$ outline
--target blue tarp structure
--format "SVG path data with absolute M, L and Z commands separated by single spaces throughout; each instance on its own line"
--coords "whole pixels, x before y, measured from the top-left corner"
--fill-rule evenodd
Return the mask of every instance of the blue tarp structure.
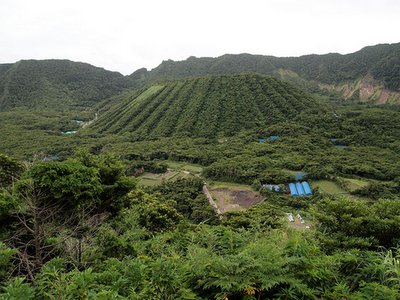
M 299 194 L 297 190 L 296 185 L 294 183 L 290 183 L 289 186 L 289 190 L 290 188 L 291 195 L 296 197 L 300 195 Z
M 304 195 L 305 195 L 305 192 L 303 187 L 301 183 L 296 183 L 296 186 L 298 193 L 299 196 Z
M 301 174 L 295 175 L 296 180 L 298 180 L 302 178 L 304 176 L 308 174 L 306 173 Z
M 277 193 L 279 190 L 279 186 L 277 185 L 273 186 L 275 185 L 271 185 L 270 188 L 271 190 L 275 190 Z
M 50 156 L 51 159 L 58 159 L 58 157 L 56 156 Z
M 306 182 L 302 182 L 302 185 L 304 189 L 306 195 L 309 196 L 313 195 L 313 194 L 309 185 L 308 182 L 304 181 Z
M 340 148 L 345 147 L 342 145 L 335 145 L 335 147 Z
M 279 136 L 270 136 L 270 138 L 271 140 L 279 138 Z M 260 142 L 264 142 L 266 140 L 264 139 L 259 139 Z
M 265 184 L 262 186 L 268 188 L 272 191 L 274 191 L 278 192 L 279 190 L 279 185 L 265 185 Z
M 77 120 L 76 119 L 76 123 L 83 123 L 83 121 Z

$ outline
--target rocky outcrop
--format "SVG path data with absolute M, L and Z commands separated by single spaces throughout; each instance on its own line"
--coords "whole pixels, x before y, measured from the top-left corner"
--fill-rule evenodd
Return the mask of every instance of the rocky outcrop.
M 348 99 L 353 96 L 357 93 L 360 100 L 364 102 L 371 101 L 375 102 L 377 104 L 400 104 L 400 93 L 385 88 L 383 83 L 376 80 L 369 74 L 361 79 L 354 82 L 336 85 L 329 85 L 319 84 L 320 89 L 326 89 L 329 91 L 335 90 L 341 93 L 342 97 Z

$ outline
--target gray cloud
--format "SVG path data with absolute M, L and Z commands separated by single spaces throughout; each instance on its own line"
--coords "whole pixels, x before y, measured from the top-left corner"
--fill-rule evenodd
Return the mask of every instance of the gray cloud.
M 137 2 L 119 0 L 111 1 L 74 0 L 66 1 L 36 0 L 0 0 L 1 7 L 0 14 L 0 63 L 16 62 L 21 59 L 43 59 L 54 58 L 88 62 L 94 65 L 125 74 L 129 74 L 141 67 L 154 68 L 165 59 L 182 60 L 190 56 L 218 56 L 227 53 L 246 53 L 281 56 L 298 56 L 311 53 L 322 54 L 332 52 L 347 53 L 354 52 L 365 46 L 381 43 L 393 43 L 400 42 L 398 36 L 398 17 L 400 13 L 400 2 L 393 0 L 367 0 L 363 1 L 347 0 L 290 0 L 238 1 L 216 0 L 190 1 L 172 0 L 168 1 L 152 0 Z

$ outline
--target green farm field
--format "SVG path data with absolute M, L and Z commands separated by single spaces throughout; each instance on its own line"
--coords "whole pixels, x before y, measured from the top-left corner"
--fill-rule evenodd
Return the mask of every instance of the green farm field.
M 168 168 L 175 170 L 181 170 L 188 171 L 194 173 L 201 173 L 202 171 L 202 166 L 199 165 L 182 162 L 168 161 L 166 161 Z
M 192 175 L 184 172 L 178 171 L 171 171 L 173 172 L 168 172 L 164 174 L 156 174 L 148 173 L 140 177 L 140 182 L 139 180 L 138 186 L 146 187 L 149 186 L 155 186 L 161 184 L 164 180 L 168 181 L 171 180 L 175 180 L 179 178 L 188 178 L 195 177 Z
M 342 189 L 335 183 L 331 181 L 325 180 L 320 180 L 316 181 L 310 182 L 310 185 L 312 189 L 316 187 L 319 187 L 321 191 L 325 193 L 338 195 L 341 194 L 347 194 L 345 193 L 347 192 Z
M 154 179 L 148 178 L 141 178 L 138 184 L 138 186 L 146 187 L 149 186 L 154 186 L 159 185 L 162 181 Z
M 350 190 L 350 191 L 354 191 L 361 188 L 365 187 L 369 185 L 369 182 L 367 181 L 362 180 L 358 179 L 352 179 L 346 178 L 346 181 L 350 181 L 349 182 L 347 185 Z

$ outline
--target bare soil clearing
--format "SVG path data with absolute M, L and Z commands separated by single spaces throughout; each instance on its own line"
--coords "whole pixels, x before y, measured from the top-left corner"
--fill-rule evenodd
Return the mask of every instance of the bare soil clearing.
M 302 224 L 300 220 L 294 216 L 294 220 L 296 221 L 292 222 L 291 223 L 288 219 L 287 221 L 289 226 L 293 227 L 291 228 L 301 229 L 305 230 L 307 226 L 311 227 L 314 226 L 310 223 L 306 221 L 306 223 Z
M 155 178 L 160 175 L 157 174 L 149 173 L 143 176 L 145 178 Z
M 261 196 L 255 193 L 248 187 L 242 187 L 237 186 L 233 187 L 211 187 L 209 190 L 214 199 L 215 199 L 219 209 L 220 209 L 221 213 L 232 210 L 241 210 L 246 209 L 253 205 L 257 203 L 261 200 Z

